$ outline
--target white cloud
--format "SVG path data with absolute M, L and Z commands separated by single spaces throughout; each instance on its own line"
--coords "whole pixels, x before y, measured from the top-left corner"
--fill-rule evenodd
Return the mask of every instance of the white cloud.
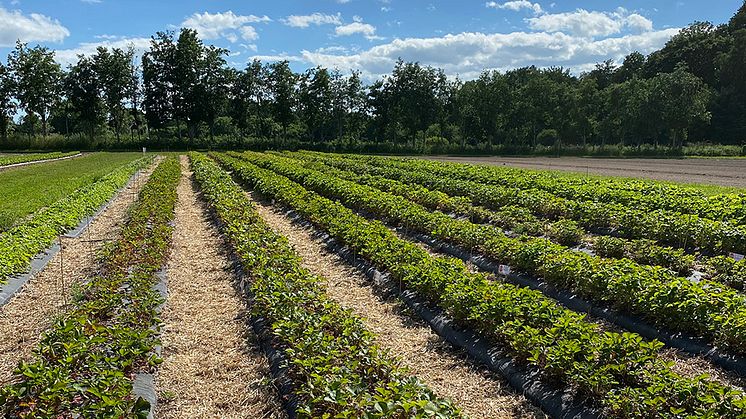
M 357 34 L 363 35 L 367 39 L 369 40 L 384 39 L 376 35 L 376 27 L 370 24 L 364 23 L 362 17 L 355 15 L 352 23 L 338 26 L 335 29 L 336 36 L 349 36 Z
M 325 24 L 340 25 L 342 24 L 341 14 L 332 15 L 319 13 L 318 12 L 310 15 L 291 15 L 284 19 L 283 23 L 288 26 L 302 28 L 306 28 L 312 25 L 320 26 Z
M 150 48 L 150 38 L 120 38 L 115 40 L 111 38 L 100 42 L 82 43 L 75 48 L 69 49 L 56 50 L 55 58 L 57 62 L 65 66 L 77 63 L 78 59 L 78 55 L 92 55 L 96 53 L 96 49 L 100 46 L 107 48 L 118 48 L 126 51 L 131 45 L 134 48 L 136 56 L 140 56 Z
M 585 37 L 591 37 L 606 36 L 619 33 L 626 28 L 642 32 L 654 30 L 652 22 L 639 14 L 629 14 L 625 9 L 621 8 L 612 13 L 578 9 L 573 12 L 547 14 L 527 19 L 530 28 L 535 30 L 551 32 L 562 32 L 573 35 Z
M 212 14 L 208 12 L 200 13 L 196 13 L 187 18 L 181 25 L 183 27 L 191 28 L 196 30 L 202 39 L 209 40 L 224 38 L 232 42 L 237 42 L 239 32 L 243 39 L 249 40 L 253 40 L 258 38 L 256 31 L 249 23 L 264 23 L 272 21 L 268 16 L 242 15 L 237 15 L 230 11 Z M 246 36 L 253 36 L 247 39 Z
M 638 14 L 634 13 L 627 16 L 626 20 L 626 24 L 629 28 L 643 32 L 653 30 L 653 22 L 650 20 Z
M 10 11 L 4 8 L 0 7 L 0 47 L 12 47 L 18 39 L 24 42 L 41 42 L 45 41 L 56 42 L 61 42 L 70 35 L 70 31 L 57 20 L 51 18 L 40 14 L 32 13 L 28 15 L 24 15 L 20 10 Z
M 503 34 L 463 33 L 446 35 L 442 37 L 397 39 L 353 54 L 331 54 L 325 51 L 302 51 L 301 56 L 286 56 L 282 59 L 294 60 L 312 65 L 320 65 L 345 71 L 359 69 L 370 79 L 389 73 L 398 58 L 443 68 L 449 75 L 459 75 L 464 79 L 470 79 L 478 76 L 485 69 L 507 70 L 532 65 L 541 67 L 563 66 L 577 72 L 591 70 L 596 63 L 610 58 L 620 61 L 629 53 L 635 51 L 649 53 L 662 47 L 679 29 L 667 29 L 600 40 L 573 36 L 559 32 L 552 33 L 542 32 L 518 32 Z
M 102 0 L 81 0 L 81 2 L 91 4 L 98 4 L 102 3 Z
M 486 7 L 491 8 L 501 9 L 505 9 L 513 11 L 519 11 L 525 9 L 533 11 L 533 13 L 538 14 L 542 13 L 542 9 L 540 4 L 531 2 L 527 0 L 516 0 L 512 1 L 508 1 L 504 3 L 498 3 L 494 1 L 490 1 L 485 4 Z
M 242 39 L 247 40 L 245 41 L 250 41 L 258 39 L 258 35 L 254 27 L 250 26 L 244 26 L 239 29 Z

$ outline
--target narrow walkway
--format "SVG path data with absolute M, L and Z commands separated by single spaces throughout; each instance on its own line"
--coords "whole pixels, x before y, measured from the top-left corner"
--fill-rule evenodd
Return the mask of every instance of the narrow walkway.
M 159 397 L 156 414 L 158 418 L 278 418 L 284 417 L 269 379 L 270 375 L 266 359 L 252 339 L 247 321 L 246 306 L 232 285 L 234 277 L 231 271 L 231 264 L 222 239 L 210 221 L 204 204 L 200 201 L 186 157 L 182 156 L 182 177 L 178 190 L 173 247 L 168 267 L 168 299 L 163 313 L 164 327 L 162 338 L 164 362 L 160 365 L 156 382 Z
M 81 157 L 86 154 L 82 153 L 79 153 L 75 155 L 57 158 L 54 159 L 38 160 L 28 162 L 12 164 L 8 165 L 0 166 L 0 171 L 19 167 L 23 167 L 36 164 L 65 160 L 74 158 Z
M 414 320 L 402 312 L 402 306 L 396 301 L 383 301 L 377 296 L 363 273 L 349 266 L 339 257 L 326 251 L 322 243 L 314 238 L 311 230 L 300 227 L 275 208 L 255 200 L 259 212 L 265 221 L 278 233 L 286 236 L 302 258 L 304 267 L 328 280 L 328 294 L 343 305 L 363 317 L 366 327 L 377 335 L 377 343 L 399 358 L 406 367 L 439 395 L 451 399 L 471 418 L 511 418 L 544 417 L 543 413 L 520 395 L 513 392 L 506 382 L 497 375 L 475 365 L 464 356 L 453 351 L 450 345 L 442 340 L 424 323 Z
M 10 382 L 14 370 L 20 361 L 31 357 L 33 349 L 37 347 L 41 335 L 49 326 L 53 318 L 64 310 L 65 305 L 69 302 L 75 286 L 95 273 L 99 266 L 95 256 L 104 244 L 116 239 L 126 217 L 127 211 L 146 182 L 155 167 L 155 164 L 129 184 L 113 198 L 111 205 L 91 223 L 85 232 L 76 238 L 62 238 L 62 250 L 54 256 L 45 269 L 29 281 L 24 288 L 6 305 L 0 308 L 0 355 L 0 386 Z

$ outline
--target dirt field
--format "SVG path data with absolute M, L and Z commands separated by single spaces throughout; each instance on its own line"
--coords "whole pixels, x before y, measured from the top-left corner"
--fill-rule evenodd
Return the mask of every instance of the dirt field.
M 746 188 L 746 159 L 608 159 L 565 157 L 559 158 L 479 157 L 426 156 L 427 159 L 465 163 L 474 163 L 535 169 L 554 170 L 612 176 L 620 176 L 689 183 L 694 183 Z

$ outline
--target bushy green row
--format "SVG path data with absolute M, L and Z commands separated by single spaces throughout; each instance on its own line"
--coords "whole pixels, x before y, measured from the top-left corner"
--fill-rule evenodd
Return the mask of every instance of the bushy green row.
M 662 417 L 713 417 L 732 418 L 743 417 L 746 404 L 742 393 L 702 378 L 686 379 L 672 372 L 668 364 L 658 356 L 660 342 L 645 342 L 638 334 L 603 332 L 599 326 L 586 320 L 584 316 L 565 309 L 539 292 L 488 279 L 485 275 L 470 272 L 458 259 L 434 257 L 414 244 L 401 239 L 379 222 L 366 220 L 339 203 L 322 197 L 278 174 L 226 155 L 215 155 L 217 159 L 232 169 L 239 178 L 263 194 L 296 211 L 381 268 L 387 270 L 405 287 L 413 290 L 449 312 L 461 325 L 472 327 L 489 339 L 506 343 L 517 359 L 538 366 L 549 379 L 569 385 L 577 390 L 581 398 L 586 396 L 604 407 L 610 417 L 634 417 L 639 418 Z
M 158 165 L 128 213 L 129 217 L 118 240 L 104 251 L 102 272 L 82 285 L 71 306 L 43 336 L 33 360 L 19 364 L 14 383 L 0 389 L 0 413 L 7 418 L 39 418 L 62 417 L 104 418 L 147 417 L 150 407 L 147 401 L 132 396 L 132 380 L 135 373 L 150 370 L 161 361 L 153 352 L 157 342 L 157 307 L 163 300 L 154 288 L 157 279 L 155 274 L 164 264 L 171 241 L 176 191 L 180 176 L 180 167 L 176 158 L 168 158 Z
M 459 196 L 453 197 L 440 191 L 431 190 L 417 184 L 409 184 L 369 173 L 376 168 L 360 162 L 354 162 L 333 156 L 311 155 L 304 153 L 272 153 L 281 156 L 290 157 L 305 167 L 332 174 L 343 179 L 370 186 L 380 190 L 404 197 L 426 207 L 469 218 L 472 222 L 486 222 L 510 230 L 513 235 L 543 236 L 559 244 L 570 246 L 581 244 L 595 251 L 599 256 L 620 258 L 625 257 L 642 264 L 664 266 L 680 274 L 689 275 L 694 265 L 695 257 L 679 249 L 657 245 L 654 241 L 642 239 L 630 240 L 605 236 L 590 235 L 574 221 L 565 219 L 550 221 L 538 218 L 525 208 L 512 205 L 503 207 L 496 211 L 472 204 L 470 198 Z
M 254 315 L 268 319 L 276 345 L 287 357 L 289 364 L 288 372 L 299 400 L 298 413 L 300 417 L 315 418 L 401 418 L 460 417 L 458 411 L 449 401 L 438 398 L 416 378 L 408 375 L 388 354 L 374 343 L 374 337 L 354 314 L 326 296 L 321 280 L 302 267 L 300 260 L 285 238 L 273 232 L 260 217 L 240 187 L 231 180 L 230 176 L 205 156 L 194 153 L 190 155 L 196 178 L 206 198 L 223 224 L 223 230 L 234 247 L 250 280 Z
M 548 171 L 538 171 L 513 168 L 407 159 L 392 159 L 403 168 L 417 167 L 439 174 L 496 185 L 508 186 L 523 189 L 539 189 L 567 199 L 586 201 L 611 202 L 647 210 L 668 210 L 685 214 L 694 214 L 702 217 L 720 221 L 729 221 L 735 224 L 746 224 L 746 194 L 723 194 L 707 196 L 693 188 L 646 180 L 624 179 L 595 179 L 560 176 Z
M 67 197 L 56 202 L 49 206 L 38 211 L 28 220 L 0 234 L 0 283 L 4 282 L 12 275 L 24 272 L 28 269 L 30 261 L 39 253 L 51 245 L 60 234 L 74 227 L 85 217 L 91 215 L 114 195 L 116 191 L 125 185 L 128 180 L 134 173 L 152 162 L 152 157 L 139 159 L 116 169 L 96 182 L 75 191 Z
M 45 160 L 56 159 L 81 154 L 77 151 L 72 152 L 55 152 L 47 153 L 25 154 L 14 156 L 0 156 L 0 167 L 10 165 L 31 162 Z
M 662 209 L 654 210 L 637 209 L 619 204 L 585 200 L 572 200 L 556 196 L 546 191 L 529 186 L 525 189 L 497 184 L 486 184 L 477 176 L 469 180 L 459 177 L 456 169 L 446 171 L 412 161 L 404 163 L 391 159 L 369 156 L 359 157 L 349 158 L 370 163 L 380 168 L 378 174 L 408 183 L 416 183 L 451 195 L 469 197 L 473 203 L 492 209 L 498 209 L 510 205 L 515 205 L 529 209 L 533 214 L 551 219 L 562 218 L 575 220 L 583 227 L 591 231 L 606 230 L 625 238 L 636 239 L 650 239 L 677 247 L 694 248 L 720 253 L 731 251 L 746 254 L 746 225 L 738 225 Z
M 492 226 L 474 224 L 467 220 L 459 220 L 426 208 L 401 197 L 313 170 L 301 168 L 298 164 L 269 155 L 247 152 L 242 156 L 253 163 L 280 173 L 329 198 L 338 199 L 344 204 L 390 220 L 411 230 L 429 234 L 439 239 L 456 243 L 468 249 L 474 249 L 516 269 L 536 275 L 561 288 L 570 290 L 588 299 L 613 305 L 620 310 L 640 315 L 657 324 L 674 330 L 706 336 L 716 343 L 725 345 L 735 352 L 746 352 L 746 297 L 729 287 L 710 281 L 694 283 L 663 268 L 638 264 L 626 259 L 609 259 L 596 257 L 537 238 L 510 238 Z

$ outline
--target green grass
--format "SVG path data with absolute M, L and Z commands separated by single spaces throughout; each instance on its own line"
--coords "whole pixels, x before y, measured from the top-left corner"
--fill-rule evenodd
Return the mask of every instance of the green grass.
M 6 230 L 17 222 L 38 210 L 55 202 L 65 197 L 75 190 L 97 180 L 117 167 L 141 157 L 143 153 L 96 153 L 79 158 L 28 166 L 0 172 L 0 231 Z

